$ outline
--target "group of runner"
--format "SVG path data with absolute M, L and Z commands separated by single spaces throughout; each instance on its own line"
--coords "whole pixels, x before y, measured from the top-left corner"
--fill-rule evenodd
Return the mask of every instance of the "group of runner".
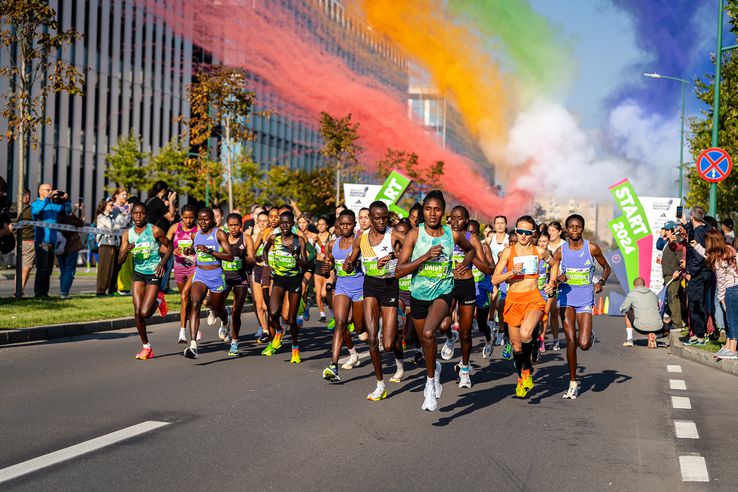
M 300 364 L 299 334 L 302 323 L 309 319 L 308 285 L 312 280 L 321 322 L 327 322 L 326 310 L 333 310 L 331 361 L 321 375 L 328 382 L 340 381 L 340 369 L 349 370 L 361 364 L 352 336 L 367 343 L 377 384 L 367 399 L 375 402 L 387 397 L 380 349 L 394 354 L 395 371 L 389 382 L 401 382 L 405 376 L 404 352 L 415 349 L 414 364 L 425 362 L 427 380 L 421 409 L 435 411 L 443 390 L 436 338 L 439 332 L 446 337 L 439 354 L 443 360 L 453 360 L 456 341 L 460 341 L 461 359 L 455 366 L 460 389 L 472 387 L 470 359 L 474 324 L 483 336 L 482 358 L 492 358 L 494 345 L 504 345 L 501 357 L 513 360 L 517 373 L 516 397 L 525 398 L 534 386 L 533 369 L 545 347 L 544 338 L 549 321 L 555 339 L 553 349 L 558 350 L 558 311 L 565 331 L 570 384 L 563 398 L 574 399 L 579 394 L 576 379 L 577 350 L 588 350 L 593 344 L 592 317 L 595 293 L 601 290 L 611 271 L 598 245 L 583 239 L 585 220 L 577 213 L 567 218 L 564 227 L 555 222 L 541 229 L 530 215 L 518 218 L 510 235 L 505 216 L 495 217 L 492 234 L 486 239 L 480 237 L 480 225 L 463 206 L 455 206 L 447 216 L 445 197 L 436 189 L 412 208 L 407 219 L 392 217 L 386 204 L 378 200 L 356 215 L 349 209 L 340 209 L 332 232 L 326 219 L 320 218 L 312 232 L 306 216 L 295 217 L 292 206 L 255 211 L 253 226 L 246 233 L 241 215 L 231 212 L 223 225 L 220 209 L 181 207 L 181 220 L 165 232 L 146 222 L 146 204 L 138 203 L 132 209 L 133 226 L 124 233 L 118 261 L 134 256 L 133 301 L 136 324 L 143 346 L 136 359 L 151 359 L 154 355 L 146 334 L 145 320 L 157 310 L 165 317 L 168 308 L 159 287 L 168 257 L 174 253 L 174 277 L 182 297 L 179 342 L 185 344 L 184 357 L 198 358 L 201 306 L 207 306 L 210 326 L 220 321 L 219 338 L 230 343 L 228 356 L 239 356 L 240 316 L 250 289 L 259 325 L 256 342 L 267 345 L 260 354 L 271 357 L 281 349 L 284 330 L 290 330 L 291 362 Z M 595 261 L 603 267 L 602 277 L 594 283 Z M 349 350 L 349 358 L 338 368 L 343 345 Z M 226 299 L 232 290 L 234 304 L 226 308 Z

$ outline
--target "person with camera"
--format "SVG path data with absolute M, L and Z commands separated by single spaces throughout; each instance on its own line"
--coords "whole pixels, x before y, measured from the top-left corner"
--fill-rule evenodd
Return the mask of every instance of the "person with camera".
M 702 346 L 706 344 L 705 338 L 707 327 L 707 310 L 705 298 L 706 290 L 712 278 L 713 274 L 707 264 L 706 259 L 698 254 L 693 245 L 697 244 L 704 248 L 706 233 L 713 228 L 705 220 L 705 210 L 701 207 L 697 206 L 692 208 L 689 223 L 682 219 L 689 243 L 686 252 L 686 278 L 687 282 L 686 291 L 687 296 L 691 329 L 693 334 L 684 344 Z
M 48 297 L 50 278 L 53 269 L 58 230 L 47 227 L 36 227 L 34 235 L 37 270 L 34 285 L 34 296 L 38 298 Z M 56 224 L 61 213 L 71 214 L 71 203 L 68 196 L 65 192 L 54 189 L 49 183 L 41 183 L 38 188 L 38 197 L 31 205 L 31 210 L 34 221 L 39 221 L 51 224 Z
M 682 318 L 681 299 L 680 295 L 681 283 L 682 269 L 681 265 L 684 258 L 686 243 L 680 233 L 680 229 L 674 221 L 667 221 L 664 226 L 664 237 L 667 242 L 663 249 L 661 263 L 663 282 L 667 289 L 666 298 L 672 322 L 672 326 L 676 329 L 680 329 L 684 327 L 684 322 Z

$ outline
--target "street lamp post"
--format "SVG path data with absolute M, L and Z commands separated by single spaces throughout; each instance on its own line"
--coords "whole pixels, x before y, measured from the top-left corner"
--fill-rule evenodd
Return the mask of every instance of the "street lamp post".
M 678 193 L 680 204 L 683 204 L 683 192 L 684 170 L 684 158 L 683 154 L 684 144 L 684 133 L 685 111 L 685 89 L 689 81 L 681 78 L 661 75 L 657 73 L 643 73 L 644 76 L 652 78 L 665 79 L 677 81 L 681 83 L 681 121 L 680 144 L 679 178 L 678 189 Z

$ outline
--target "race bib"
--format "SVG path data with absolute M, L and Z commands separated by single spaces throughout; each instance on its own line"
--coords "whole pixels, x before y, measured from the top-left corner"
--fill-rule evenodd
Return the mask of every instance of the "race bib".
M 476 267 L 472 265 L 472 272 L 475 283 L 479 283 L 483 281 L 485 276 L 485 274 Z
M 399 290 L 407 292 L 411 289 L 410 288 L 412 277 L 413 276 L 409 275 L 399 279 L 398 284 L 399 282 Z
M 335 269 L 337 277 L 351 277 L 356 276 L 356 267 L 352 273 L 348 273 L 343 270 L 343 266 L 345 262 L 345 260 L 341 260 L 335 259 L 334 261 L 335 265 Z
M 212 263 L 219 262 L 217 261 L 219 260 L 209 253 L 200 251 L 198 251 L 196 255 L 197 261 L 200 263 Z
M 284 250 L 276 251 L 275 252 L 274 260 L 277 267 L 284 269 L 290 269 L 295 268 L 297 264 L 296 259 L 289 252 Z
M 137 242 L 135 246 L 132 251 L 133 256 L 134 260 L 139 261 L 144 261 L 149 259 L 151 255 L 151 244 L 148 242 Z
M 513 259 L 513 262 L 515 266 L 522 264 L 523 268 L 521 275 L 534 275 L 538 274 L 538 257 L 534 255 L 528 255 L 524 256 L 518 256 Z
M 447 277 L 450 270 L 450 262 L 441 258 L 435 259 L 424 262 L 418 269 L 418 275 L 425 278 L 440 279 Z
M 585 286 L 591 284 L 591 272 L 590 268 L 566 268 L 565 273 L 567 277 L 566 284 L 573 286 Z
M 542 291 L 545 290 L 545 287 L 547 283 L 547 274 L 543 273 L 545 274 L 539 274 L 538 281 L 538 290 Z
M 243 262 L 242 259 L 237 257 L 232 261 L 223 261 L 222 266 L 223 270 L 232 272 L 241 270 L 243 266 Z

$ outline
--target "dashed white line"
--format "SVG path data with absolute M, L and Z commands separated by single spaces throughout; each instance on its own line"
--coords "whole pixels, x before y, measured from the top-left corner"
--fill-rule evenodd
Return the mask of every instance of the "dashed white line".
M 674 425 L 677 438 L 686 439 L 699 439 L 699 436 L 696 425 L 693 421 L 689 421 L 675 420 Z
M 146 421 L 141 423 L 53 452 L 11 466 L 0 470 L 0 483 L 2 483 L 39 470 L 83 455 L 154 430 L 170 424 L 168 422 L 152 421 Z
M 672 404 L 673 409 L 691 409 L 691 401 L 688 397 L 671 396 Z
M 679 365 L 667 365 L 667 371 L 671 373 L 682 373 L 682 367 Z
M 679 458 L 682 477 L 682 481 L 693 482 L 709 482 L 709 476 L 704 457 L 700 456 L 680 456 Z
M 670 379 L 669 381 L 670 389 L 675 390 L 686 390 L 686 383 L 684 380 Z

